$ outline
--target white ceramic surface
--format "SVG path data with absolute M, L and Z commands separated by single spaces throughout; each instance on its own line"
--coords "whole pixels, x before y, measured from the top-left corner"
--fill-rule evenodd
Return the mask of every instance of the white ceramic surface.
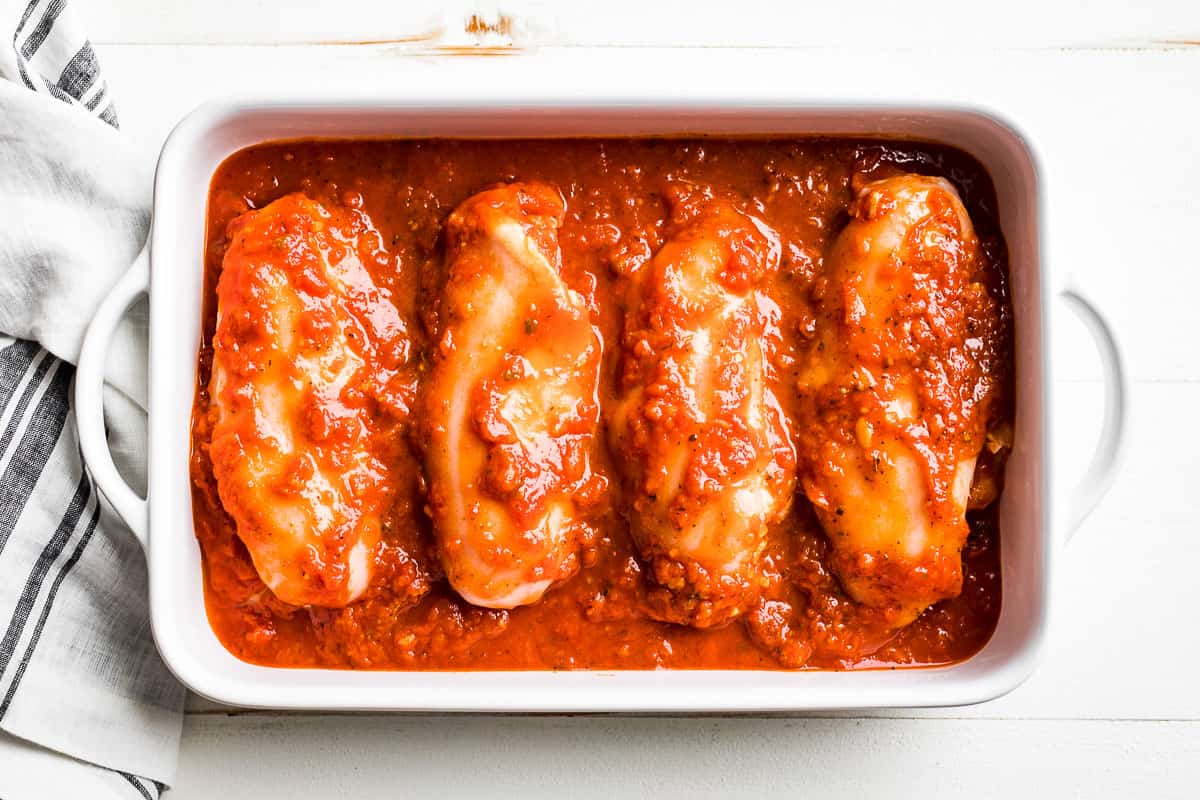
M 771 711 L 952 705 L 988 700 L 1017 686 L 1033 669 L 1045 629 L 1054 554 L 1111 483 L 1120 455 L 1127 391 L 1117 345 L 1101 315 L 1076 289 L 1055 285 L 1040 259 L 1041 201 L 1036 161 L 1025 139 L 993 115 L 970 110 L 894 106 L 670 103 L 492 103 L 484 99 L 447 106 L 376 100 L 218 103 L 202 107 L 181 121 L 164 146 L 156 179 L 151 247 L 100 309 L 86 340 L 77 378 L 76 402 L 82 450 L 100 488 L 148 547 L 153 628 L 159 650 L 177 676 L 198 693 L 234 705 L 277 708 L 478 711 Z M 920 138 L 955 145 L 975 155 L 992 175 L 1009 252 L 1016 331 L 1017 397 L 1016 440 L 1001 506 L 1003 605 L 996 633 L 979 654 L 960 664 L 939 668 L 859 672 L 707 671 L 405 673 L 264 668 L 238 661 L 217 641 L 204 614 L 199 547 L 193 535 L 188 467 L 189 426 L 200 330 L 205 204 L 209 179 L 221 161 L 236 150 L 265 140 L 314 136 L 448 136 L 477 137 L 680 134 L 838 134 Z M 1106 372 L 1107 413 L 1096 454 L 1082 484 L 1073 490 L 1051 489 L 1049 339 L 1058 294 L 1063 294 L 1095 333 Z M 151 293 L 150 404 L 150 477 L 148 506 L 121 483 L 104 445 L 100 392 L 104 350 L 117 318 L 147 285 Z

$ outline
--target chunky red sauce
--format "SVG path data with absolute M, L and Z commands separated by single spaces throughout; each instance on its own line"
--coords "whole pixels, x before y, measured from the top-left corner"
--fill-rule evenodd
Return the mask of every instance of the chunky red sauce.
M 619 508 L 620 493 L 606 492 L 592 513 L 597 533 L 583 550 L 578 574 L 552 589 L 538 604 L 504 612 L 465 604 L 447 585 L 434 547 L 426 505 L 424 469 L 413 429 L 401 430 L 386 449 L 387 499 L 370 587 L 361 599 L 342 609 L 288 606 L 265 589 L 218 495 L 210 453 L 213 424 L 209 394 L 217 285 L 235 217 L 296 191 L 331 209 L 362 210 L 377 233 L 359 240 L 360 258 L 396 306 L 412 338 L 414 383 L 429 367 L 437 293 L 444 282 L 442 230 L 449 213 L 469 196 L 500 181 L 535 180 L 558 186 L 566 200 L 566 219 L 559 233 L 565 282 L 587 298 L 605 342 L 619 341 L 622 323 L 621 275 L 650 258 L 662 244 L 669 217 L 665 186 L 684 180 L 734 195 L 779 233 L 783 246 L 781 267 L 766 289 L 781 311 L 775 337 L 776 394 L 786 414 L 799 414 L 799 402 L 788 381 L 820 315 L 822 262 L 847 220 L 855 189 L 868 180 L 905 172 L 945 176 L 957 186 L 976 228 L 987 263 L 984 301 L 1000 311 L 995 334 L 999 357 L 986 365 L 999 391 L 1001 415 L 1012 420 L 1012 391 L 1006 251 L 998 228 L 992 183 L 980 164 L 960 151 L 934 145 L 845 140 L 599 140 L 536 141 L 303 141 L 263 144 L 230 156 L 212 179 L 208 206 L 204 332 L 192 429 L 192 468 L 195 527 L 205 561 L 207 615 L 227 649 L 244 660 L 265 665 L 389 669 L 853 668 L 943 664 L 967 658 L 987 643 L 999 614 L 1001 600 L 996 505 L 970 513 L 961 595 L 936 604 L 877 650 L 868 617 L 846 596 L 831 570 L 831 547 L 801 491 L 783 521 L 771 526 L 763 561 L 770 586 L 760 607 L 729 625 L 704 630 L 656 621 L 647 614 L 646 579 Z M 617 394 L 619 347 L 606 346 L 600 380 L 601 405 Z M 975 480 L 994 496 L 1003 476 L 985 457 Z M 595 452 L 597 473 L 612 475 L 612 454 L 601 444 Z

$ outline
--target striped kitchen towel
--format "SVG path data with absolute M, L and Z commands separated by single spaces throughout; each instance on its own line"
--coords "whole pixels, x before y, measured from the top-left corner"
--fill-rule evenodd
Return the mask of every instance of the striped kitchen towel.
M 36 797 L 155 798 L 173 778 L 177 756 L 183 691 L 156 656 L 149 631 L 144 558 L 135 539 L 105 506 L 82 467 L 70 405 L 73 370 L 86 324 L 107 290 L 133 260 L 148 230 L 149 161 L 134 154 L 117 129 L 117 115 L 92 47 L 75 24 L 67 0 L 0 0 L 0 111 L 0 799 Z M 145 341 L 143 308 L 122 325 L 107 378 L 105 409 L 113 453 L 132 485 L 145 484 Z

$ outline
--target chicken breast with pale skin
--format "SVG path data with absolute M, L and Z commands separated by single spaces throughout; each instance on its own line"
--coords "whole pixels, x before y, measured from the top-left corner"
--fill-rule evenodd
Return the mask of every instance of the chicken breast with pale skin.
M 609 441 L 624 478 L 632 534 L 657 586 L 649 594 L 657 617 L 706 628 L 730 622 L 755 602 L 764 583 L 759 566 L 768 525 L 786 513 L 794 488 L 794 458 L 782 413 L 768 384 L 767 328 L 778 312 L 758 289 L 778 267 L 781 247 L 777 236 L 763 224 L 703 190 L 679 190 L 675 197 L 672 222 L 665 245 L 630 278 L 618 399 L 610 412 Z
M 405 325 L 387 293 L 376 285 L 364 262 L 381 249 L 380 237 L 362 211 L 326 208 L 300 194 L 292 194 L 233 220 L 217 289 L 217 315 L 209 389 L 214 420 L 209 452 L 222 504 L 231 517 L 261 579 L 279 599 L 291 604 L 340 607 L 360 597 L 368 585 L 383 515 L 391 499 L 388 452 L 397 445 L 396 427 L 407 417 L 414 392 L 408 368 L 410 342 Z
M 581 512 L 598 500 L 607 482 L 591 468 L 591 451 L 599 416 L 597 388 L 603 346 L 584 298 L 564 283 L 557 237 L 566 211 L 559 191 L 546 185 L 517 183 L 483 191 L 464 202 L 450 216 L 445 226 L 447 279 L 439 300 L 437 342 L 424 392 L 422 439 L 429 482 L 429 504 L 442 563 L 451 585 L 468 603 L 493 608 L 511 608 L 536 602 L 553 585 L 578 571 L 581 548 L 594 532 Z
M 998 398 L 1004 330 L 997 301 L 990 296 L 983 277 L 987 264 L 970 219 L 954 187 L 942 178 L 902 175 L 869 183 L 856 194 L 849 223 L 826 258 L 820 289 L 818 331 L 800 378 L 801 412 L 797 421 L 801 484 L 833 546 L 832 566 L 847 593 L 856 601 L 879 610 L 892 630 L 908 624 L 928 606 L 962 591 L 961 551 L 969 533 L 966 512 L 971 505 L 987 505 L 995 488 L 972 495 L 973 475 Z

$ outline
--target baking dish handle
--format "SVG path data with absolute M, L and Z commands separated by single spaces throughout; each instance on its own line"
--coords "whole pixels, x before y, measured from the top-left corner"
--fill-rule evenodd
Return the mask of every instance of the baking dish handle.
M 107 351 L 117 326 L 127 310 L 140 295 L 149 289 L 149 240 L 133 264 L 100 305 L 84 336 L 75 378 L 74 396 L 75 414 L 80 446 L 85 464 L 97 487 L 136 536 L 143 547 L 147 546 L 148 524 L 148 503 L 130 487 L 118 472 L 109 449 L 104 418 L 103 391 Z
M 1099 354 L 1104 375 L 1104 414 L 1098 442 L 1086 471 L 1069 496 L 1065 520 L 1068 542 L 1110 488 L 1118 472 L 1124 453 L 1130 392 L 1127 373 L 1119 345 L 1111 325 L 1093 302 L 1087 298 L 1075 283 L 1069 283 L 1059 294 L 1085 324 L 1093 338 Z

